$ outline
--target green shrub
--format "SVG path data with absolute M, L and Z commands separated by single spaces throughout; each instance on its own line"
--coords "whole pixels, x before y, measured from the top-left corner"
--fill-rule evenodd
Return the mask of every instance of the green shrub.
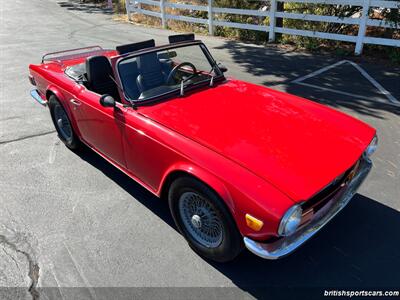
M 400 49 L 398 48 L 391 48 L 388 50 L 388 54 L 390 61 L 396 64 L 400 64 Z
M 354 44 L 336 41 L 308 37 L 285 35 L 277 35 L 277 42 L 291 44 L 312 51 L 316 51 L 322 48 L 329 50 L 340 56 L 347 56 L 354 52 Z M 338 5 L 330 5 L 306 3 L 284 3 L 283 9 L 285 12 L 332 16 L 343 17 L 351 17 L 360 12 L 362 8 L 358 6 Z M 357 35 L 359 26 L 346 24 L 307 21 L 288 19 L 283 19 L 283 27 L 306 30 L 349 35 Z M 266 42 L 268 38 L 267 32 L 240 29 L 217 26 L 215 28 L 215 35 L 229 38 L 233 38 L 260 43 Z M 214 0 L 214 7 L 220 7 L 258 10 L 264 7 L 269 7 L 269 0 L 264 1 L 242 0 Z M 242 15 L 228 14 L 215 14 L 215 18 L 222 21 L 260 25 L 269 25 L 269 18 Z M 365 53 L 372 54 L 378 52 L 380 56 L 384 55 L 390 59 L 393 63 L 400 63 L 400 51 L 398 48 L 367 45 Z M 207 33 L 208 29 L 207 25 L 170 20 L 167 25 L 172 29 L 178 31 L 191 31 L 199 33 Z M 396 30 L 387 28 L 372 27 L 368 27 L 368 35 L 371 36 L 396 39 L 400 38 L 400 30 Z M 380 11 L 379 17 L 393 24 L 400 24 L 400 16 L 399 9 L 385 9 Z M 168 13 L 177 14 L 193 17 L 207 19 L 207 12 L 200 11 L 180 10 L 171 10 L 167 8 Z M 159 19 L 144 15 L 136 17 L 136 22 L 144 23 L 148 25 L 159 26 Z M 118 13 L 125 13 L 125 0 L 113 0 L 115 11 Z M 207 5 L 208 0 L 186 0 L 185 3 L 200 5 Z M 105 2 L 108 0 L 90 0 L 93 2 Z M 374 12 L 370 10 L 370 16 L 373 16 Z M 179 0 L 167 0 L 172 2 L 176 2 Z

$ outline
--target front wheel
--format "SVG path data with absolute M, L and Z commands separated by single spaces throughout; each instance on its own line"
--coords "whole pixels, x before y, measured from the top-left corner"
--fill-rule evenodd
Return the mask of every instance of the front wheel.
M 51 117 L 57 132 L 60 139 L 68 148 L 72 150 L 76 150 L 79 148 L 80 142 L 77 136 L 74 131 L 70 120 L 64 108 L 55 95 L 51 95 L 49 98 L 49 106 Z
M 220 262 L 226 262 L 234 259 L 243 249 L 242 238 L 230 213 L 220 198 L 207 186 L 201 182 L 191 177 L 183 177 L 174 181 L 171 186 L 169 191 L 168 198 L 170 209 L 175 222 L 179 230 L 194 250 L 201 255 L 209 259 Z

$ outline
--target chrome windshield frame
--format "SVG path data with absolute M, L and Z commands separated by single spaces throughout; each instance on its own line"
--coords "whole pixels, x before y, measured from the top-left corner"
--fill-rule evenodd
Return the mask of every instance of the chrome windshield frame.
M 149 53 L 162 51 L 191 46 L 198 45 L 203 52 L 211 67 L 213 67 L 215 71 L 218 75 L 214 77 L 214 82 L 217 82 L 225 80 L 224 74 L 219 68 L 218 64 L 214 59 L 204 43 L 198 39 L 194 41 L 187 41 L 160 46 L 149 48 L 144 49 L 123 55 L 116 61 L 115 68 L 118 79 L 123 91 L 123 95 L 126 101 L 130 103 L 135 106 L 147 105 L 157 101 L 163 100 L 170 96 L 179 95 L 179 86 L 178 88 L 163 94 L 161 94 L 151 98 L 140 100 L 136 99 L 132 99 L 126 94 L 125 89 L 120 71 L 120 63 L 126 60 L 142 55 Z M 204 82 L 200 82 L 195 85 L 191 86 L 188 90 L 192 90 L 193 88 L 205 86 Z

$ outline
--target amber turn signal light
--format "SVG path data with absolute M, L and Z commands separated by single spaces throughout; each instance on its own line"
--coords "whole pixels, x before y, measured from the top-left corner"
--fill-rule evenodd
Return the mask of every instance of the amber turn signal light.
M 246 222 L 247 226 L 256 231 L 260 231 L 263 226 L 263 221 L 260 220 L 248 214 L 246 214 L 245 219 L 246 217 Z

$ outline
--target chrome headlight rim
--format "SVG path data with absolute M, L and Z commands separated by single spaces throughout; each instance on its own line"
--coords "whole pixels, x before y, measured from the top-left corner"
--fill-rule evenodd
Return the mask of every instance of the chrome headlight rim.
M 368 158 L 370 158 L 375 152 L 378 146 L 378 138 L 376 134 L 373 139 L 372 139 L 370 143 L 364 152 L 364 155 Z
M 289 236 L 296 232 L 301 222 L 302 216 L 302 209 L 301 204 L 296 204 L 292 206 L 285 212 L 285 213 L 281 220 L 279 225 L 278 232 L 279 236 Z

